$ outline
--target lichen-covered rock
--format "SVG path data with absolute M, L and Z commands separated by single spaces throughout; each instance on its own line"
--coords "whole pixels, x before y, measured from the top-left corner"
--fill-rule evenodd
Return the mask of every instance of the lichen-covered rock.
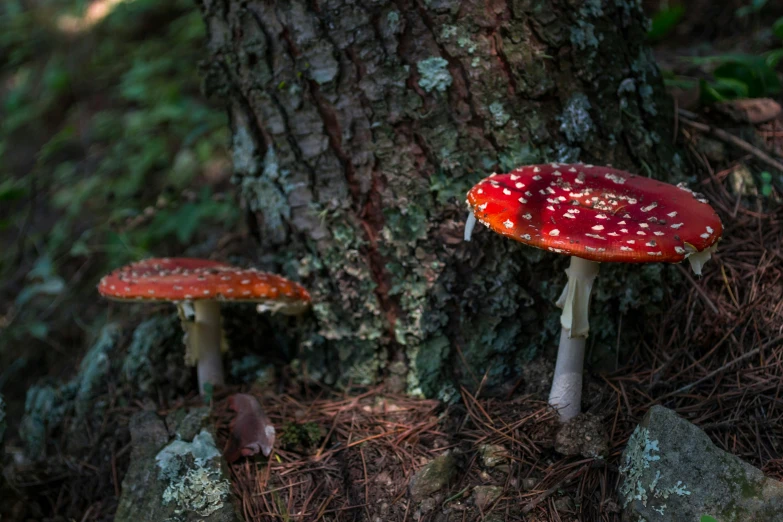
M 560 426 L 555 438 L 555 450 L 564 455 L 581 455 L 588 458 L 597 458 L 607 456 L 609 449 L 608 433 L 606 427 L 600 418 L 589 413 L 582 413 Z
M 227 522 L 238 522 L 238 518 L 230 492 L 230 486 L 220 452 L 216 446 L 213 435 L 208 429 L 198 426 L 199 431 L 193 435 L 196 424 L 202 424 L 205 418 L 203 408 L 199 408 L 183 416 L 169 415 L 167 421 L 176 422 L 177 417 L 182 418 L 170 431 L 175 434 L 192 435 L 188 438 L 171 438 L 164 421 L 153 412 L 144 411 L 133 416 L 130 425 L 132 444 L 131 464 L 122 485 L 122 493 L 115 520 L 119 522 L 135 522 L 142 520 L 153 522 L 192 521 Z
M 481 458 L 481 462 L 484 467 L 492 468 L 505 463 L 508 461 L 508 451 L 504 446 L 495 444 L 483 444 L 478 448 Z
M 415 501 L 419 501 L 447 486 L 454 476 L 456 472 L 456 460 L 452 454 L 448 453 L 436 458 L 423 466 L 412 478 L 410 482 L 409 489 L 410 495 Z
M 474 488 L 472 498 L 477 507 L 479 507 L 482 511 L 487 508 L 500 497 L 503 491 L 503 488 L 498 486 L 476 486 Z
M 184 350 L 182 328 L 176 313 L 172 309 L 172 313 L 167 315 L 157 315 L 139 324 L 134 331 L 132 339 L 122 364 L 122 376 L 140 395 L 152 395 L 157 399 L 160 392 L 170 399 L 194 388 L 192 369 L 184 364 Z
M 79 372 L 74 379 L 76 386 L 75 408 L 77 417 L 81 418 L 94 407 L 92 399 L 98 394 L 98 390 L 103 380 L 109 372 L 111 368 L 110 356 L 117 346 L 121 333 L 121 327 L 115 323 L 109 323 L 103 327 L 95 343 L 87 352 L 81 362 Z
M 722 522 L 755 520 L 764 521 L 783 520 L 783 483 L 766 477 L 757 469 L 715 446 L 703 431 L 676 415 L 673 411 L 661 406 L 653 406 L 633 433 L 623 454 L 619 490 L 624 511 L 623 519 L 630 522 L 659 522 L 667 521 L 698 522 L 702 516 L 709 515 Z

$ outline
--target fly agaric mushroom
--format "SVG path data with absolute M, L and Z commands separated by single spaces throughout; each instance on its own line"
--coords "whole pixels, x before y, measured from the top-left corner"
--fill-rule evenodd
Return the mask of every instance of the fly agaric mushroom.
M 466 195 L 470 211 L 464 237 L 469 240 L 476 219 L 496 232 L 520 242 L 553 252 L 571 256 L 567 283 L 556 305 L 561 308 L 561 333 L 556 366 L 549 401 L 558 411 L 563 422 L 580 413 L 584 348 L 589 329 L 588 312 L 591 290 L 601 262 L 643 263 L 650 262 L 678 262 L 688 259 L 694 272 L 700 276 L 702 267 L 716 249 L 722 233 L 722 225 L 718 216 L 703 197 L 680 185 L 676 186 L 611 168 L 580 164 L 527 165 L 506 174 L 494 174 L 475 185 Z
M 127 265 L 102 278 L 98 286 L 99 293 L 105 297 L 121 301 L 168 301 L 177 304 L 182 318 L 182 307 L 192 308 L 196 317 L 191 327 L 186 326 L 187 362 L 197 364 L 199 390 L 202 395 L 207 384 L 215 386 L 224 384 L 224 374 L 221 354 L 222 334 L 220 302 L 256 302 L 264 309 L 291 315 L 299 314 L 310 305 L 310 296 L 302 286 L 277 275 L 262 272 L 255 269 L 244 269 L 216 261 L 188 258 L 163 258 L 145 260 Z

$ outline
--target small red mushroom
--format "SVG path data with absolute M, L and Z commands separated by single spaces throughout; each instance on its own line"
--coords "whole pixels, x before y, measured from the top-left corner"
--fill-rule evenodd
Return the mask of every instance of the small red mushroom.
M 279 276 L 252 269 L 245 269 L 214 261 L 189 258 L 163 258 L 145 260 L 125 266 L 104 277 L 98 285 L 98 292 L 109 299 L 124 301 L 173 301 L 180 309 L 192 306 L 195 316 L 193 325 L 186 328 L 189 359 L 197 362 L 197 369 L 200 393 L 204 393 L 206 384 L 224 385 L 224 374 L 220 349 L 222 337 L 220 302 L 257 302 L 266 309 L 287 314 L 298 314 L 310 305 L 310 295 L 302 286 Z
M 234 394 L 229 399 L 229 407 L 237 413 L 231 424 L 231 435 L 224 455 L 228 462 L 234 462 L 242 456 L 252 456 L 261 451 L 264 456 L 269 456 L 274 445 L 275 439 L 275 429 L 256 397 L 248 394 Z
M 531 246 L 571 256 L 567 284 L 556 304 L 563 309 L 561 317 L 562 330 L 554 379 L 549 401 L 559 412 L 561 419 L 565 421 L 579 413 L 585 340 L 589 332 L 588 313 L 590 295 L 600 262 L 644 263 L 649 262 L 680 262 L 688 258 L 695 273 L 700 275 L 702 266 L 716 249 L 723 230 L 719 217 L 703 197 L 680 185 L 676 186 L 611 168 L 580 164 L 555 164 L 523 166 L 507 174 L 492 175 L 481 181 L 468 192 L 467 203 L 471 211 L 466 224 L 465 239 L 469 240 L 476 220 L 498 233 Z

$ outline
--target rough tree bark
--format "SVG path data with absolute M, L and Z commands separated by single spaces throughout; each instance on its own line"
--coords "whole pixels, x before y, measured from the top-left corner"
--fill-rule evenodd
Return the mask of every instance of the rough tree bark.
M 671 137 L 670 107 L 664 95 L 661 77 L 643 41 L 647 23 L 637 0 L 201 0 L 211 54 L 202 66 L 207 93 L 224 99 L 229 107 L 236 185 L 251 214 L 264 266 L 286 272 L 308 285 L 316 304 L 300 355 L 310 374 L 332 383 L 368 383 L 382 376 L 410 392 L 448 398 L 462 382 L 474 388 L 487 372 L 487 386 L 513 382 L 521 365 L 541 347 L 556 344 L 559 311 L 552 306 L 564 282 L 562 260 L 478 230 L 472 243 L 462 243 L 466 190 L 485 175 L 526 163 L 580 161 L 613 165 L 664 178 L 679 171 Z M 596 341 L 614 344 L 616 313 L 660 298 L 662 270 L 622 267 L 609 279 L 602 273 L 594 304 Z M 658 293 L 641 297 L 640 290 L 657 288 Z M 622 287 L 624 301 L 612 300 Z

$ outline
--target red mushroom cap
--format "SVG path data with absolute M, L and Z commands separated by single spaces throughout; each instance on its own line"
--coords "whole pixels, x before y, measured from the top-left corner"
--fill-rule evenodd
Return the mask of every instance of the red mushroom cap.
M 506 174 L 493 175 L 481 181 L 468 192 L 466 201 L 478 220 L 496 232 L 535 247 L 601 262 L 680 262 L 690 254 L 712 247 L 721 237 L 722 225 L 716 213 L 701 196 L 682 186 L 676 186 L 611 168 L 580 164 L 558 164 L 524 166 Z
M 162 258 L 145 260 L 125 266 L 104 277 L 100 282 L 98 288 L 100 295 L 117 300 L 184 301 L 200 300 L 245 301 L 267 303 L 273 308 L 285 311 L 286 307 L 300 307 L 310 302 L 310 294 L 300 285 L 279 276 L 252 269 L 244 269 L 216 261 L 187 258 Z

